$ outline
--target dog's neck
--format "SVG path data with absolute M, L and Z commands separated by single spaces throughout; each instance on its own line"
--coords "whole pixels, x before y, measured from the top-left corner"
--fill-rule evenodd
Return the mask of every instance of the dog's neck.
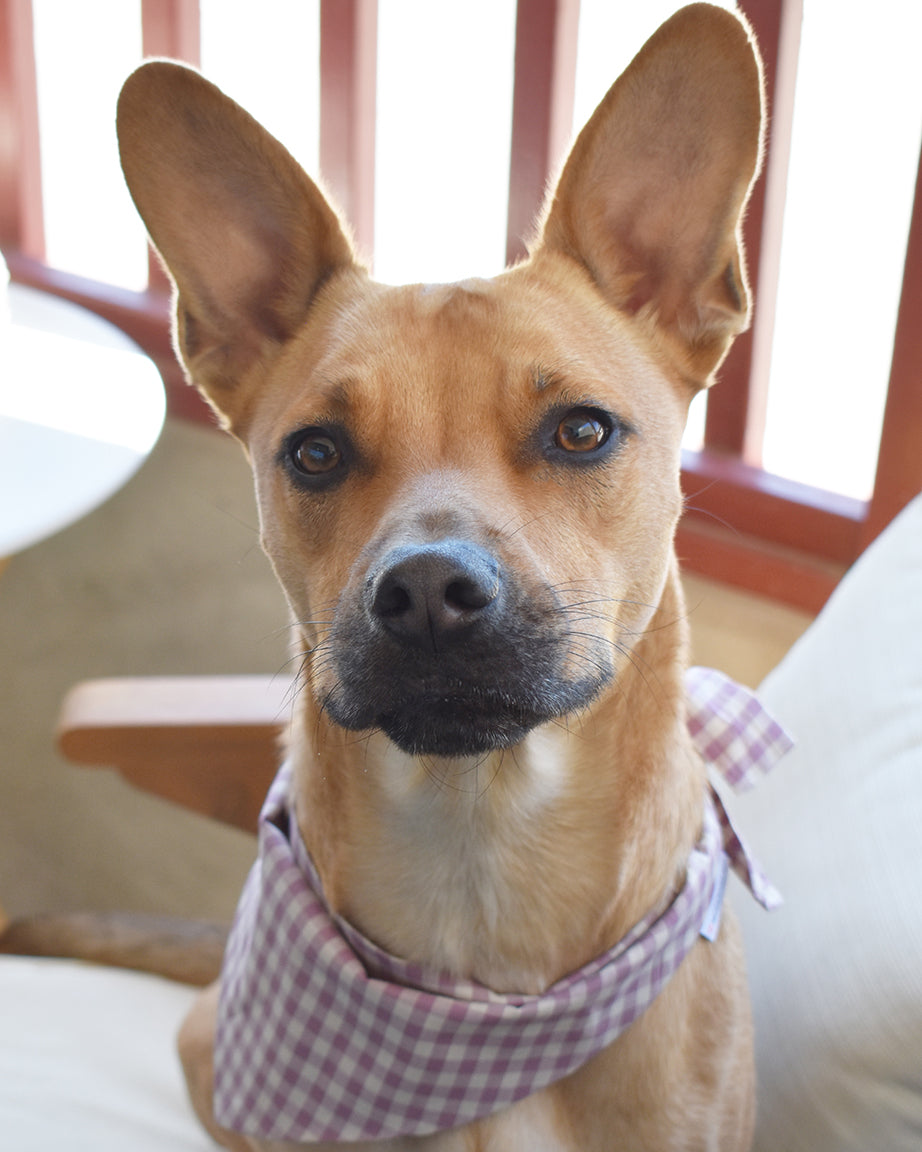
M 407 756 L 380 733 L 360 737 L 332 726 L 305 691 L 293 746 L 296 817 L 332 908 L 391 952 L 503 991 L 537 992 L 605 950 L 674 889 L 702 825 L 703 767 L 690 748 L 686 729 L 683 678 L 686 661 L 686 629 L 681 588 L 673 566 L 657 613 L 629 656 L 620 661 L 614 686 L 585 713 L 536 729 L 517 747 L 461 761 Z

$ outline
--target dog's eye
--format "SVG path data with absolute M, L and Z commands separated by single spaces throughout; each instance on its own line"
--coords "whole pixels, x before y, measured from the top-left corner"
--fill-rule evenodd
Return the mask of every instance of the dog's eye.
M 610 436 L 612 429 L 611 421 L 603 413 L 585 408 L 576 408 L 566 414 L 557 426 L 555 437 L 555 442 L 559 448 L 571 453 L 584 453 L 591 452 L 603 446 Z
M 290 457 L 296 469 L 305 475 L 316 476 L 329 474 L 341 465 L 343 457 L 341 449 L 334 438 L 320 429 L 308 429 L 293 442 L 290 448 Z

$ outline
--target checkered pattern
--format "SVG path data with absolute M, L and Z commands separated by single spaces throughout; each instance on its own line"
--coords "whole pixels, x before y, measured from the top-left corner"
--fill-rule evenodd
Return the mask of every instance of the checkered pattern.
M 694 667 L 686 674 L 686 690 L 688 701 L 688 728 L 697 749 L 705 761 L 737 791 L 749 791 L 793 746 L 793 740 L 751 692 L 715 669 Z M 782 902 L 780 894 L 769 881 L 735 829 L 722 805 L 718 803 L 717 808 L 726 853 L 734 870 L 762 905 L 771 910 Z
M 215 1116 L 220 1124 L 257 1138 L 303 1142 L 345 1142 L 429 1134 L 487 1116 L 571 1073 L 617 1037 L 646 1009 L 677 969 L 718 905 L 725 866 L 724 843 L 746 856 L 714 791 L 706 795 L 703 837 L 689 859 L 685 886 L 667 909 L 651 914 L 608 952 L 539 995 L 499 995 L 480 985 L 449 980 L 384 952 L 325 908 L 320 881 L 295 827 L 287 801 L 290 784 L 288 768 L 283 768 L 268 796 L 261 820 L 259 857 L 244 891 L 225 959 L 216 1046 Z M 765 738 L 759 712 L 754 727 L 759 758 L 766 761 L 785 741 Z M 722 740 L 716 722 L 701 719 L 692 691 L 690 725 L 700 723 L 709 743 Z M 726 710 L 723 686 L 716 695 Z M 748 698 L 739 714 L 749 716 Z
M 714 669 L 694 666 L 686 673 L 686 692 L 688 700 L 688 729 L 700 754 L 736 791 L 746 791 L 757 783 L 759 775 L 768 772 L 778 759 L 793 747 L 793 741 L 751 691 Z

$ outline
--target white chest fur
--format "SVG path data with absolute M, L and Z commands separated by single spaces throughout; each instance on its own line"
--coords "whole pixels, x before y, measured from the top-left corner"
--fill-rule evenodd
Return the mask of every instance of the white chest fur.
M 496 752 L 487 757 L 462 761 L 424 760 L 407 757 L 382 737 L 374 749 L 380 808 L 376 814 L 377 840 L 356 867 L 355 913 L 371 936 L 400 955 L 426 956 L 439 970 L 468 975 L 473 973 L 496 989 L 538 993 L 547 986 L 554 948 L 535 909 L 538 894 L 543 858 L 548 855 L 546 817 L 567 790 L 566 760 L 558 745 L 567 735 L 553 730 L 536 733 L 513 753 Z

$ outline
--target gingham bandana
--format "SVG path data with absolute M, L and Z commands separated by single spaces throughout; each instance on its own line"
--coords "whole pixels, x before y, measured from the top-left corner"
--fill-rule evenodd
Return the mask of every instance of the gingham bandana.
M 320 882 L 287 805 L 291 772 L 283 766 L 261 813 L 259 857 L 245 888 L 225 955 L 215 1054 L 215 1114 L 218 1124 L 252 1137 L 305 1143 L 374 1140 L 446 1130 L 491 1114 L 571 1073 L 619 1036 L 652 1003 L 700 936 L 715 936 L 729 859 L 762 904 L 772 907 L 780 900 L 736 835 L 715 791 L 707 789 L 703 836 L 689 860 L 685 885 L 669 906 L 651 913 L 611 950 L 539 995 L 500 995 L 474 983 L 452 980 L 386 953 L 326 908 Z M 689 729 L 701 754 L 737 787 L 747 787 L 791 747 L 790 739 L 748 691 L 713 670 L 693 669 L 688 673 Z

